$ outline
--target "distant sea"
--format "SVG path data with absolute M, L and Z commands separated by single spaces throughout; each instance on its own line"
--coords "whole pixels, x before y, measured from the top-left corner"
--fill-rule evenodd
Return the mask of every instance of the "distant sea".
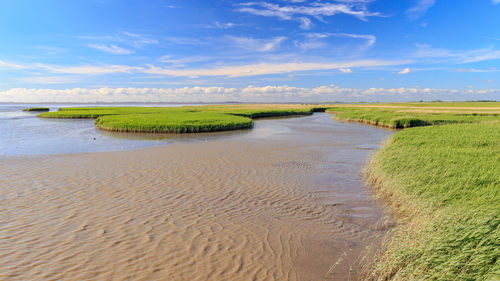
M 51 154 L 128 150 L 166 144 L 177 139 L 182 136 L 165 135 L 122 133 L 114 133 L 102 131 L 95 128 L 93 119 L 48 119 L 35 117 L 40 112 L 24 112 L 23 109 L 33 107 L 48 107 L 52 111 L 56 111 L 62 107 L 116 106 L 144 106 L 173 107 L 189 105 L 201 105 L 199 104 L 146 104 L 142 103 L 134 104 L 129 103 L 125 104 L 42 104 L 0 104 L 0 155 L 28 155 Z M 191 136 L 192 139 L 200 138 Z M 200 137 L 212 137 L 206 135 Z

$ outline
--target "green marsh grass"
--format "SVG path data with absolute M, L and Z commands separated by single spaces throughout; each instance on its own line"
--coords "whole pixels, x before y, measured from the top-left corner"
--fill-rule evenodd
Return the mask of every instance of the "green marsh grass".
M 394 107 L 362 107 L 355 105 L 331 109 L 338 120 L 352 120 L 382 126 L 400 128 L 422 126 L 427 127 L 408 128 L 396 133 L 375 155 L 366 168 L 366 179 L 387 205 L 390 211 L 400 219 L 400 224 L 387 239 L 384 252 L 380 253 L 371 272 L 364 277 L 369 280 L 500 280 L 500 118 L 497 113 L 500 109 L 500 103 L 425 103 L 422 107 L 433 107 L 433 110 L 405 111 L 414 108 L 415 104 L 390 104 Z M 469 112 L 479 107 L 488 107 L 484 110 Z M 446 107 L 445 112 L 434 107 Z
M 360 122 L 378 126 L 393 128 L 405 128 L 421 126 L 461 123 L 475 123 L 483 121 L 494 120 L 500 119 L 500 106 L 496 111 L 492 110 L 478 110 L 474 111 L 452 110 L 417 110 L 405 108 L 383 108 L 361 107 L 332 107 L 327 110 L 327 112 L 335 113 L 334 118 L 340 120 Z
M 89 118 L 96 119 L 95 123 L 97 127 L 104 130 L 124 132 L 176 133 L 190 133 L 220 131 L 251 128 L 253 124 L 253 119 L 257 118 L 298 115 L 309 115 L 321 107 L 310 105 L 305 106 L 301 105 L 218 105 L 214 106 L 160 107 L 98 107 L 76 108 L 62 108 L 55 112 L 40 113 L 38 117 L 51 118 Z
M 49 111 L 49 108 L 45 107 L 36 107 L 32 108 L 27 108 L 22 111 L 33 112 L 40 112 Z
M 232 130 L 250 128 L 253 126 L 253 119 L 226 114 L 213 113 L 209 112 L 183 112 L 178 114 L 168 114 L 162 113 L 140 114 L 114 115 L 103 116 L 96 119 L 95 123 L 97 128 L 107 130 L 125 132 L 142 132 L 165 133 L 193 133 Z

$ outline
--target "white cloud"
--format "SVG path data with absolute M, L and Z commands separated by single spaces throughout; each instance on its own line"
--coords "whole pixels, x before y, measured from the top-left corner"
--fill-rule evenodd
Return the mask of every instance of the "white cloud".
M 500 0 L 492 0 L 493 4 L 499 4 L 500 2 Z
M 410 19 L 415 20 L 423 16 L 427 11 L 429 9 L 435 4 L 435 0 L 418 0 L 417 4 L 405 11 Z
M 498 72 L 497 68 L 493 67 L 492 68 L 486 69 L 467 68 L 463 68 L 455 69 L 454 72 L 462 72 L 479 73 L 497 72 Z
M 492 47 L 463 51 L 453 51 L 448 49 L 442 48 L 434 48 L 427 44 L 417 44 L 417 49 L 412 56 L 416 58 L 427 59 L 439 59 L 445 61 L 447 60 L 456 63 L 468 63 L 484 61 L 489 60 L 495 60 L 500 59 L 500 50 L 497 50 Z
M 201 27 L 208 28 L 226 29 L 228 29 L 237 26 L 237 24 L 230 22 L 220 22 L 216 21 L 211 24 L 201 25 Z
M 25 65 L 19 64 L 8 62 L 7 62 L 0 60 L 0 68 L 17 69 L 26 69 L 27 67 Z
M 252 50 L 250 51 L 267 52 L 272 51 L 277 49 L 283 41 L 288 38 L 282 36 L 269 39 L 256 39 L 247 37 L 227 36 L 227 39 L 234 45 L 240 48 L 245 49 Z
M 141 49 L 147 45 L 158 44 L 158 40 L 149 38 L 141 34 L 134 33 L 126 31 L 121 32 L 111 36 L 78 36 L 77 38 L 90 41 L 92 42 L 87 44 L 88 48 L 89 47 L 108 53 L 120 55 L 126 55 L 134 53 L 134 50 Z M 128 48 L 121 47 L 117 45 L 126 46 Z
M 398 72 L 398 74 L 407 74 L 411 72 L 411 69 L 409 68 L 404 68 L 404 69 Z
M 339 37 L 360 39 L 367 41 L 359 47 L 362 49 L 368 48 L 375 44 L 377 38 L 373 35 L 365 34 L 367 35 L 361 34 L 339 33 L 308 33 L 304 42 L 295 41 L 295 45 L 299 47 L 304 50 L 307 50 L 319 48 L 326 46 L 325 39 L 332 37 Z
M 158 40 L 149 38 L 143 35 L 129 32 L 125 31 L 121 33 L 133 40 L 125 39 L 126 43 L 136 48 L 141 48 L 146 45 L 157 44 L 159 43 Z
M 52 73 L 69 74 L 93 75 L 97 75 L 117 73 L 130 73 L 134 70 L 138 70 L 140 68 L 118 65 L 95 65 L 73 66 L 64 66 L 41 64 L 35 64 L 32 68 L 37 68 L 45 70 Z
M 339 71 L 343 73 L 353 73 L 353 71 L 349 68 L 339 68 Z
M 394 66 L 407 64 L 413 61 L 404 60 L 374 60 L 361 60 L 330 62 L 287 62 L 259 63 L 235 65 L 218 65 L 210 67 L 190 68 L 183 68 L 161 67 L 150 64 L 145 66 L 107 65 L 93 65 L 71 66 L 52 65 L 40 63 L 30 64 L 19 64 L 4 62 L 0 61 L 0 67 L 15 69 L 34 70 L 43 70 L 50 73 L 67 74 L 94 75 L 98 75 L 118 73 L 143 73 L 176 77 L 207 77 L 214 76 L 237 77 L 246 77 L 260 75 L 279 74 L 305 71 L 326 70 L 333 70 L 343 68 L 368 67 Z M 164 61 L 168 62 L 168 57 L 163 57 Z
M 4 91 L 0 91 L 0 102 L 72 102 L 84 100 L 88 102 L 94 102 L 98 101 L 109 102 L 220 102 L 228 101 L 263 102 L 314 102 L 337 101 L 394 101 L 425 100 L 463 100 L 496 99 L 500 93 L 500 89 L 441 89 L 416 87 L 404 88 L 370 88 L 366 89 L 352 88 L 345 88 L 334 85 L 328 85 L 311 88 L 302 88 L 284 85 L 280 86 L 265 86 L 261 87 L 251 86 L 243 88 L 209 87 L 156 88 L 98 88 L 94 89 L 84 88 L 76 88 L 60 90 L 48 89 L 35 89 L 17 88 Z
M 395 61 L 373 60 L 358 60 L 356 61 L 334 62 L 296 62 L 274 63 L 262 63 L 231 66 L 222 66 L 210 68 L 188 69 L 175 69 L 165 68 L 149 65 L 149 68 L 142 69 L 143 72 L 151 74 L 155 74 L 178 77 L 201 76 L 216 76 L 239 77 L 274 74 L 279 74 L 296 72 L 300 71 L 331 70 L 343 68 L 364 67 L 371 67 L 390 66 L 406 64 L 409 61 Z
M 310 29 L 312 25 L 312 21 L 309 18 L 305 17 L 300 17 L 299 20 L 301 24 L 300 23 L 300 28 L 306 30 Z
M 35 77 L 27 77 L 15 79 L 25 84 L 66 84 L 75 83 L 79 80 L 75 77 L 61 76 L 39 76 Z
M 92 44 L 88 44 L 87 46 L 97 50 L 112 54 L 123 55 L 133 54 L 133 51 L 122 48 L 115 45 L 114 44 L 108 45 Z
M 328 35 L 338 37 L 345 37 L 361 39 L 367 40 L 366 41 L 365 47 L 369 47 L 376 43 L 376 37 L 373 35 L 369 35 L 344 33 L 331 33 Z
M 339 1 L 336 3 L 316 2 L 309 4 L 301 4 L 307 1 L 291 1 L 293 5 L 282 5 L 266 2 L 250 2 L 238 4 L 237 11 L 260 16 L 272 17 L 276 17 L 283 20 L 299 20 L 301 23 L 301 28 L 310 27 L 309 23 L 304 24 L 307 17 L 312 17 L 320 19 L 321 17 L 332 16 L 339 14 L 344 14 L 352 16 L 364 21 L 366 21 L 368 17 L 382 16 L 379 12 L 369 12 L 365 4 L 372 1 L 346 1 Z
M 175 58 L 169 55 L 164 55 L 158 60 L 161 62 L 170 64 L 176 67 L 183 67 L 187 64 L 200 62 L 212 60 L 214 58 L 210 57 L 201 56 L 183 57 L 178 58 L 180 57 Z

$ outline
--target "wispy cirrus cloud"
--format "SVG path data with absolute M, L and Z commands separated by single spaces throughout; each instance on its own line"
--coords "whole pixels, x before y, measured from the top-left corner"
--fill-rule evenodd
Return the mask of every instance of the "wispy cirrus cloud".
M 92 65 L 70 66 L 53 65 L 38 63 L 29 66 L 33 69 L 38 69 L 45 70 L 51 73 L 69 74 L 90 75 L 100 75 L 118 73 L 131 73 L 136 70 L 138 70 L 141 68 L 136 67 L 120 65 Z
M 460 64 L 469 63 L 492 60 L 496 60 L 500 59 L 500 51 L 491 46 L 484 48 L 469 50 L 452 50 L 444 48 L 435 48 L 430 45 L 426 44 L 417 44 L 417 49 L 412 56 L 419 59 L 435 60 L 439 62 L 447 61 Z
M 360 46 L 361 49 L 365 49 L 370 47 L 376 43 L 376 38 L 374 35 L 366 34 L 361 34 L 339 33 L 309 33 L 305 35 L 306 39 L 302 42 L 297 41 L 295 42 L 297 46 L 304 50 L 315 49 L 327 46 L 324 40 L 328 38 L 334 37 L 347 38 L 360 39 L 365 40 L 365 43 Z
M 49 73 L 62 74 L 94 75 L 99 75 L 117 73 L 130 73 L 133 71 L 141 69 L 137 67 L 119 65 L 101 65 L 103 64 L 95 65 L 65 66 L 52 64 L 38 63 L 33 63 L 27 64 L 8 62 L 4 61 L 0 61 L 0 69 L 4 68 L 5 69 L 23 70 L 34 71 L 44 71 Z
M 435 0 L 418 0 L 417 4 L 414 6 L 406 10 L 406 13 L 408 17 L 412 20 L 414 20 L 418 19 L 424 15 L 431 7 L 435 5 Z
M 163 55 L 159 60 L 160 62 L 170 64 L 173 66 L 178 67 L 183 67 L 187 65 L 188 64 L 201 62 L 213 60 L 213 57 L 203 56 L 182 57 L 174 57 L 170 55 Z
M 232 28 L 238 26 L 238 24 L 231 22 L 222 22 L 216 21 L 211 24 L 198 25 L 201 27 L 206 28 L 223 29 L 227 29 Z
M 104 52 L 112 54 L 121 55 L 127 55 L 135 53 L 135 51 L 141 49 L 147 45 L 158 44 L 159 42 L 158 40 L 149 38 L 149 37 L 140 34 L 124 31 L 114 35 L 98 36 L 78 36 L 79 39 L 87 40 L 92 42 L 87 44 L 88 47 Z
M 339 1 L 332 3 L 322 2 L 318 1 L 310 4 L 303 3 L 306 1 L 291 1 L 291 4 L 283 5 L 267 2 L 249 2 L 238 4 L 237 11 L 260 16 L 275 17 L 284 20 L 295 20 L 300 22 L 300 27 L 304 29 L 310 29 L 312 22 L 308 17 L 313 17 L 319 19 L 323 17 L 328 17 L 340 14 L 350 15 L 366 22 L 369 17 L 383 16 L 380 12 L 369 12 L 366 4 L 372 1 Z
M 468 68 L 459 68 L 454 70 L 454 72 L 460 72 L 467 73 L 465 72 L 474 73 L 485 73 L 496 72 L 500 71 L 495 67 L 491 67 L 493 68 L 484 69 Z
M 15 79 L 16 80 L 25 84 L 48 84 L 46 85 L 55 84 L 68 84 L 75 83 L 79 81 L 77 77 L 69 76 L 37 76 L 35 77 L 23 77 Z
M 125 31 L 121 33 L 127 37 L 129 37 L 124 39 L 126 43 L 136 48 L 141 48 L 147 45 L 152 45 L 157 44 L 160 42 L 158 40 L 150 38 L 144 35 Z
M 9 62 L 4 61 L 0 60 L 0 68 L 15 69 L 19 70 L 22 69 L 27 69 L 28 67 L 22 64 L 15 63 Z
M 344 69 L 362 67 L 375 67 L 403 65 L 412 62 L 407 60 L 352 60 L 354 61 L 312 62 L 303 61 L 291 62 L 278 62 L 254 63 L 234 65 L 220 65 L 204 67 L 179 68 L 177 67 L 165 67 L 149 64 L 145 66 L 103 65 L 64 66 L 39 63 L 31 64 L 19 64 L 7 62 L 0 62 L 0 67 L 16 69 L 45 71 L 49 73 L 66 74 L 93 75 L 101 75 L 117 73 L 123 73 L 127 74 L 142 73 L 175 77 L 248 77 L 253 76 L 279 74 L 308 71 Z
M 121 55 L 128 55 L 134 53 L 134 51 L 130 50 L 117 46 L 113 44 L 108 45 L 94 44 L 87 44 L 88 47 L 104 52 L 112 54 Z
M 148 68 L 140 69 L 145 73 L 178 77 L 220 76 L 227 77 L 246 77 L 262 75 L 279 74 L 308 71 L 327 70 L 333 70 L 342 68 L 371 67 L 393 66 L 406 64 L 411 61 L 391 60 L 353 60 L 355 61 L 332 62 L 287 62 L 265 63 L 258 63 L 239 65 L 233 65 L 204 68 L 175 69 L 160 67 L 148 64 Z
M 286 37 L 282 36 L 277 37 L 269 39 L 258 39 L 247 37 L 227 36 L 228 41 L 234 45 L 240 48 L 254 51 L 263 52 L 267 52 L 272 51 L 278 49 L 281 43 L 287 39 Z
M 374 35 L 366 34 L 360 34 L 340 33 L 329 33 L 329 36 L 338 37 L 346 37 L 351 38 L 362 39 L 366 40 L 366 44 L 363 46 L 368 47 L 369 47 L 376 43 L 376 38 Z

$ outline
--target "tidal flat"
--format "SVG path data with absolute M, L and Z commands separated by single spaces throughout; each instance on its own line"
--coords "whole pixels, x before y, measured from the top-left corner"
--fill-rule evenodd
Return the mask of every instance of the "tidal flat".
M 0 226 L 0 279 L 21 280 L 270 280 L 355 280 L 364 258 L 374 252 L 389 226 L 380 207 L 363 185 L 361 173 L 368 157 L 392 131 L 350 123 L 335 122 L 327 113 L 317 113 L 307 117 L 263 120 L 256 121 L 253 129 L 240 134 L 203 141 L 185 142 L 128 151 L 64 154 L 51 154 L 40 156 L 4 156 L 0 157 L 2 220 Z

